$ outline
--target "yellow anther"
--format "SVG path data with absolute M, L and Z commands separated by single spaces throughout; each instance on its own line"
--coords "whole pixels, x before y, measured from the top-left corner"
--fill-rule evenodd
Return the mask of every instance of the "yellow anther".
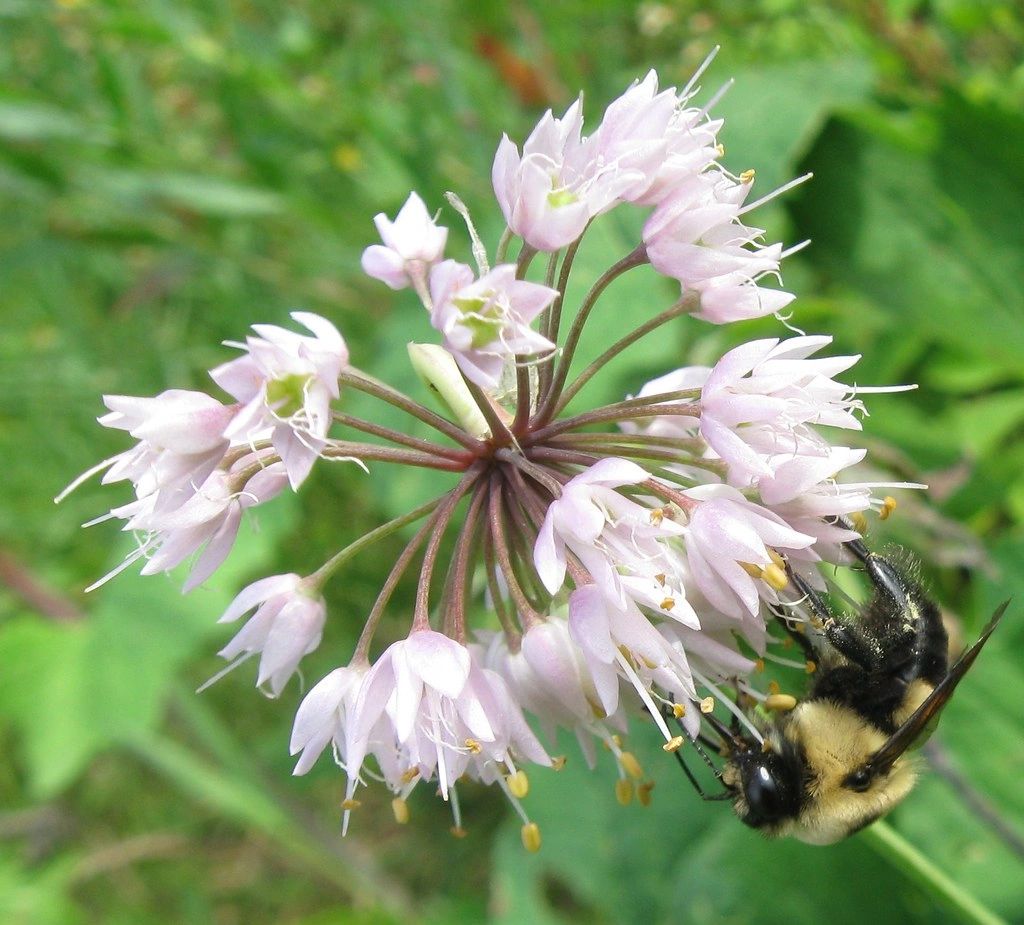
M 638 780 L 643 777 L 643 770 L 638 760 L 631 752 L 623 751 L 619 756 L 619 762 L 625 772 L 631 777 Z
M 678 719 L 684 717 L 686 714 L 686 708 L 684 704 L 678 703 L 673 703 L 672 708 L 673 716 Z
M 855 512 L 850 515 L 850 521 L 852 526 L 855 531 L 863 536 L 867 534 L 868 530 L 868 521 L 862 512 Z
M 342 809 L 349 811 L 357 809 L 362 805 L 360 800 L 349 798 L 343 801 L 341 805 Z
M 518 799 L 522 799 L 526 797 L 529 791 L 529 781 L 526 773 L 522 770 L 519 770 L 507 776 L 506 781 L 510 793 Z
M 678 750 L 684 743 L 684 738 L 682 735 L 678 735 L 667 741 L 662 747 L 663 750 L 670 753 Z
M 794 624 L 793 627 L 794 631 L 801 634 L 806 634 L 806 624 L 802 621 Z
M 774 564 L 784 569 L 786 563 L 782 556 L 774 549 L 770 547 L 766 547 L 769 557 Z
M 611 737 L 611 741 L 615 744 L 615 746 L 621 749 L 622 745 L 622 740 L 621 736 L 617 734 L 613 734 Z
M 781 689 L 777 681 L 771 680 L 768 685 L 768 691 L 770 695 L 775 694 L 780 694 Z
M 408 823 L 410 814 L 408 806 L 405 800 L 399 797 L 392 800 L 391 806 L 396 823 L 403 825 Z
M 667 576 L 663 572 L 658 574 L 653 577 L 657 583 L 662 586 L 666 585 L 667 580 Z
M 814 629 L 819 630 L 824 629 L 825 624 L 820 618 L 815 616 L 810 618 L 810 624 Z M 804 624 L 798 624 L 797 627 L 802 627 Z M 803 632 L 803 629 L 798 629 L 798 631 Z
M 762 577 L 763 568 L 750 562 L 739 561 L 737 564 L 752 577 L 756 579 Z
M 807 660 L 805 667 L 805 670 L 808 675 L 815 673 L 817 669 L 817 663 L 812 660 Z
M 709 714 L 714 710 L 715 704 L 714 698 L 711 696 L 707 696 L 700 701 L 700 711 L 705 714 Z
M 896 499 L 890 496 L 886 496 L 883 500 L 882 506 L 879 512 L 879 516 L 881 520 L 887 520 L 894 512 L 897 506 Z
M 725 148 L 723 144 L 719 143 L 714 147 L 718 157 L 724 156 L 725 152 Z
M 794 642 L 792 638 L 787 635 L 782 641 L 782 647 L 785 649 L 792 649 L 794 645 Z
M 795 697 L 787 694 L 777 693 L 768 696 L 765 700 L 765 707 L 770 710 L 781 712 L 787 712 L 795 708 L 797 701 Z
M 565 756 L 556 756 L 552 758 L 551 766 L 554 771 L 561 771 L 565 766 L 567 760 Z
M 531 822 L 523 825 L 521 829 L 521 838 L 523 846 L 528 852 L 535 853 L 541 848 L 541 835 L 540 830 L 537 824 Z
M 773 746 L 769 740 L 765 739 L 762 743 L 762 749 L 761 749 L 763 753 L 769 753 L 773 752 Z
M 661 601 L 660 606 L 661 610 L 671 611 L 675 607 L 676 601 L 670 597 L 666 597 Z
M 408 784 L 415 779 L 419 774 L 419 770 L 415 767 L 411 767 L 401 774 L 401 779 L 402 783 Z
M 760 658 L 755 661 L 754 671 L 758 673 L 763 673 L 765 669 L 765 662 L 763 658 Z
M 628 778 L 620 778 L 616 781 L 615 788 L 616 801 L 623 806 L 629 805 L 633 799 L 634 789 L 633 783 Z
M 655 781 L 646 781 L 637 786 L 637 798 L 639 803 L 645 807 L 650 805 L 651 801 L 651 792 L 655 786 Z
M 755 169 L 747 169 L 739 175 L 740 182 L 744 184 L 752 183 L 755 177 Z
M 655 526 L 660 526 L 665 515 L 664 509 L 660 507 L 650 510 L 650 523 Z
M 784 569 L 773 562 L 762 570 L 760 577 L 772 588 L 777 591 L 780 591 L 787 587 L 789 580 L 787 575 Z
M 482 747 L 478 741 L 472 738 L 467 738 L 464 743 L 466 748 L 474 755 L 480 754 Z
M 461 839 L 466 837 L 468 833 L 465 829 L 460 826 L 452 826 L 449 830 L 450 834 L 457 839 Z

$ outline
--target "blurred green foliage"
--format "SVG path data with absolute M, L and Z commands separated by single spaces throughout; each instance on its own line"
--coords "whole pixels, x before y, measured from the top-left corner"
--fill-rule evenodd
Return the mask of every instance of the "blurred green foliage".
M 666 83 L 683 81 L 716 42 L 724 48 L 705 84 L 738 80 L 719 106 L 730 167 L 756 167 L 763 191 L 807 169 L 816 179 L 759 215 L 775 235 L 814 244 L 787 265 L 797 327 L 836 334 L 837 350 L 863 352 L 862 382 L 920 382 L 918 393 L 875 397 L 864 437 L 887 474 L 932 484 L 927 501 L 909 499 L 878 542 L 897 541 L 919 552 L 939 597 L 972 631 L 1001 598 L 1024 600 L 1024 197 L 1024 18 L 1011 0 L 613 2 L 519 3 L 130 0 L 0 0 L 0 459 L 0 747 L 0 921 L 29 925 L 88 922 L 334 923 L 447 922 L 937 922 L 949 915 L 860 838 L 829 850 L 765 842 L 738 825 L 724 806 L 701 804 L 642 727 L 633 738 L 657 787 L 650 809 L 615 803 L 609 766 L 588 775 L 574 752 L 562 774 L 535 774 L 528 806 L 544 832 L 544 850 L 528 856 L 496 794 L 465 788 L 469 838 L 447 840 L 446 807 L 418 793 L 409 827 L 393 824 L 386 795 L 370 790 L 346 841 L 338 838 L 339 773 L 326 766 L 293 780 L 285 747 L 298 692 L 291 687 L 277 704 L 255 696 L 243 668 L 198 698 L 191 691 L 217 668 L 213 652 L 228 637 L 213 621 L 239 584 L 265 573 L 314 567 L 338 546 L 420 496 L 423 485 L 322 466 L 302 494 L 269 507 L 212 586 L 182 599 L 171 581 L 123 576 L 86 599 L 79 590 L 121 558 L 124 541 L 109 524 L 80 532 L 78 524 L 111 506 L 111 493 L 88 484 L 56 510 L 48 500 L 78 472 L 125 444 L 94 425 L 102 393 L 153 394 L 167 387 L 204 387 L 204 371 L 229 355 L 218 343 L 297 307 L 326 314 L 343 329 L 356 358 L 376 374 L 411 383 L 401 347 L 422 323 L 411 303 L 358 273 L 374 212 L 393 212 L 413 187 L 431 204 L 457 189 L 491 241 L 501 228 L 489 192 L 490 158 L 502 130 L 521 139 L 544 106 L 564 107 L 582 87 L 591 111 L 653 65 Z M 983 798 L 995 822 L 942 774 L 930 773 L 893 824 L 962 886 L 1009 920 L 1024 920 L 1022 859 L 996 827 L 1024 834 L 1021 614 L 1016 604 L 944 719 L 939 753 Z M 593 387 L 616 396 L 676 364 L 682 348 L 710 358 L 733 341 L 780 330 L 773 319 L 721 331 L 693 325 L 639 348 Z M 311 668 L 322 673 L 345 659 L 398 541 L 354 565 L 330 591 L 331 625 Z M 589 240 L 577 266 L 605 267 L 636 231 L 609 223 Z M 618 332 L 614 313 L 597 314 L 591 346 Z M 643 279 L 622 281 L 621 299 L 652 295 Z

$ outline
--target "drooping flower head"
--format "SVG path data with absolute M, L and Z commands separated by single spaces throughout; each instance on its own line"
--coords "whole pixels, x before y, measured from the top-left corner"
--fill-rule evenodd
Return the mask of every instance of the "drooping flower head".
M 229 553 L 246 511 L 304 483 L 316 459 L 353 459 L 367 468 L 397 464 L 425 470 L 436 496 L 361 537 L 350 536 L 346 511 L 334 512 L 341 547 L 308 576 L 290 572 L 256 580 L 239 593 L 220 620 L 247 620 L 219 652 L 229 663 L 213 680 L 257 658 L 256 684 L 272 696 L 288 697 L 332 630 L 323 589 L 354 555 L 409 526 L 415 530 L 393 563 L 352 652 L 307 692 L 298 707 L 290 747 L 302 775 L 328 750 L 346 777 L 343 827 L 358 806 L 357 789 L 379 779 L 393 792 L 396 820 L 405 821 L 412 790 L 429 781 L 452 806 L 456 832 L 463 832 L 457 792 L 465 780 L 499 786 L 522 821 L 524 846 L 539 848 L 539 828 L 527 813 L 528 769 L 560 765 L 550 754 L 559 727 L 573 734 L 591 767 L 607 752 L 615 762 L 617 799 L 649 799 L 651 785 L 623 738 L 632 729 L 657 730 L 668 752 L 704 736 L 718 709 L 757 736 L 757 703 L 766 700 L 757 671 L 783 642 L 776 620 L 813 625 L 802 589 L 827 587 L 819 561 L 841 563 L 872 509 L 887 517 L 893 501 L 875 496 L 887 484 L 850 479 L 865 450 L 832 444 L 835 432 L 857 434 L 866 389 L 842 383 L 858 357 L 820 355 L 832 342 L 825 336 L 766 338 L 733 347 L 713 363 L 657 372 L 631 396 L 601 407 L 587 407 L 580 394 L 602 366 L 647 334 L 686 314 L 719 325 L 781 312 L 794 296 L 772 285 L 791 249 L 767 241 L 747 217 L 766 197 L 750 202 L 754 172 L 732 173 L 720 164 L 719 121 L 695 102 L 697 74 L 683 89 L 663 88 L 653 71 L 612 102 L 595 125 L 586 124 L 580 99 L 560 117 L 546 112 L 520 149 L 506 135 L 498 146 L 491 177 L 507 231 L 490 252 L 458 196 L 445 197 L 465 223 L 475 267 L 444 257 L 449 232 L 413 192 L 392 222 L 382 213 L 374 219 L 380 239 L 362 254 L 365 273 L 421 305 L 440 343 L 403 345 L 441 413 L 351 364 L 347 344 L 331 321 L 304 311 L 291 315 L 308 333 L 257 323 L 236 357 L 210 372 L 234 404 L 197 392 L 169 391 L 153 398 L 108 396 L 103 424 L 132 434 L 138 444 L 90 471 L 132 485 L 134 497 L 97 521 L 116 517 L 136 536 L 143 574 L 170 570 L 192 559 L 186 588 L 210 576 Z M 591 225 L 612 209 L 632 210 L 638 239 L 576 302 L 577 247 Z M 643 265 L 678 284 L 681 297 L 667 308 L 644 302 L 616 303 L 615 279 Z M 353 390 L 433 429 L 433 439 L 407 433 L 346 405 Z M 378 638 L 395 590 L 404 581 L 416 586 L 402 639 Z M 597 311 L 622 322 L 620 339 L 599 344 L 597 358 L 581 363 L 585 328 Z

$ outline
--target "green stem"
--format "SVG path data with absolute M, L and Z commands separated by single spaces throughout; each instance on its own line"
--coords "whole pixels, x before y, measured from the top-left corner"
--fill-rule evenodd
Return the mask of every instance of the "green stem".
M 403 527 L 420 519 L 433 511 L 444 499 L 442 495 L 405 514 L 393 519 L 362 536 L 341 550 L 328 560 L 311 576 L 321 583 L 326 580 L 345 562 L 363 549 L 399 530 Z
M 613 281 L 629 270 L 649 262 L 642 244 L 607 270 L 594 284 L 583 300 L 567 336 L 559 362 L 554 374 L 550 388 L 544 396 L 542 405 L 536 416 L 537 426 L 543 426 L 551 419 L 568 375 L 575 351 L 590 313 L 601 295 Z
M 557 416 L 588 381 L 618 355 L 634 343 L 652 331 L 683 314 L 690 313 L 698 306 L 698 302 L 688 296 L 682 299 L 666 310 L 643 324 L 615 343 L 584 369 L 574 382 L 564 389 L 556 404 L 553 416 Z
M 979 925 L 1007 925 L 1005 920 L 991 911 L 952 880 L 912 845 L 885 822 L 878 822 L 863 831 L 860 838 L 867 843 L 879 854 L 896 867 L 910 880 L 923 889 L 925 893 L 957 915 L 964 922 Z

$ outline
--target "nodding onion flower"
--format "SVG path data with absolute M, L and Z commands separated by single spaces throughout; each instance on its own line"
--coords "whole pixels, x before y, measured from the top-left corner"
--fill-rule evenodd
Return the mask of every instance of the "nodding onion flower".
M 683 89 L 661 89 L 653 71 L 610 104 L 595 130 L 585 135 L 581 100 L 558 118 L 548 111 L 520 149 L 504 136 L 495 157 L 492 182 L 508 230 L 490 255 L 458 197 L 447 202 L 465 222 L 476 268 L 443 257 L 449 233 L 414 192 L 394 220 L 375 219 L 383 243 L 367 247 L 362 268 L 394 289 L 412 288 L 442 343 L 409 345 L 410 360 L 445 405 L 441 415 L 354 366 L 345 340 L 329 320 L 303 311 L 292 314 L 304 332 L 261 323 L 210 376 L 229 398 L 172 390 L 150 399 L 107 395 L 102 425 L 128 431 L 138 443 L 86 473 L 131 482 L 135 497 L 97 520 L 120 519 L 139 545 L 114 574 L 139 559 L 147 575 L 192 561 L 187 588 L 205 581 L 229 553 L 243 513 L 289 487 L 298 491 L 317 460 L 351 460 L 368 469 L 386 463 L 427 469 L 439 487 L 438 497 L 358 538 L 341 535 L 345 545 L 312 574 L 265 577 L 241 591 L 221 621 L 250 617 L 220 653 L 231 669 L 258 655 L 257 684 L 273 697 L 282 693 L 331 620 L 321 590 L 345 562 L 377 540 L 414 525 L 411 538 L 391 569 L 354 649 L 300 701 L 291 742 L 297 774 L 306 773 L 328 747 L 346 775 L 345 826 L 360 786 L 373 777 L 392 789 L 398 821 L 407 818 L 406 799 L 420 781 L 435 781 L 462 831 L 456 782 L 469 778 L 499 786 L 522 819 L 525 847 L 537 849 L 541 833 L 524 809 L 528 765 L 560 766 L 549 751 L 558 727 L 574 733 L 590 765 L 601 742 L 617 760 L 619 799 L 650 794 L 637 760 L 621 743 L 631 720 L 646 715 L 671 749 L 697 734 L 713 697 L 745 724 L 750 701 L 765 700 L 750 675 L 774 642 L 765 616 L 783 611 L 794 621 L 808 618 L 788 579 L 790 568 L 820 586 L 816 562 L 843 562 L 842 543 L 869 510 L 889 511 L 875 484 L 836 480 L 865 453 L 831 442 L 841 430 L 858 429 L 864 390 L 837 381 L 859 358 L 823 356 L 829 336 L 768 337 L 733 348 L 713 365 L 662 370 L 630 398 L 572 413 L 565 411 L 597 371 L 643 337 L 688 313 L 715 325 L 778 313 L 793 296 L 770 285 L 790 248 L 763 243 L 761 230 L 745 224 L 747 213 L 776 193 L 748 204 L 754 171 L 734 175 L 720 164 L 719 121 L 693 102 L 698 74 Z M 578 247 L 590 224 L 616 207 L 647 212 L 637 245 L 595 280 L 573 312 L 564 305 Z M 659 311 L 615 303 L 613 280 L 644 265 L 680 284 L 679 300 Z M 343 410 L 352 391 L 364 393 L 432 427 L 434 439 L 415 437 Z M 570 373 L 587 319 L 601 311 L 622 315 L 622 336 L 573 378 Z M 407 637 L 386 644 L 375 632 L 398 583 L 417 584 Z

